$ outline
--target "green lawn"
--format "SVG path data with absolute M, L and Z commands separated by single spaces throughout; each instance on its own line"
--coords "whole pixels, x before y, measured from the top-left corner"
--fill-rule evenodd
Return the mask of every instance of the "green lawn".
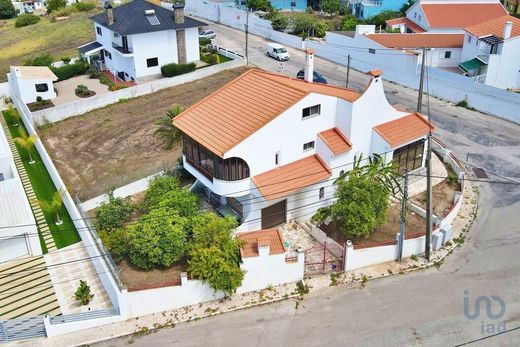
M 35 164 L 28 164 L 28 156 L 25 150 L 20 147 L 16 144 L 28 176 L 32 184 L 34 192 L 39 200 L 51 200 L 52 196 L 57 190 L 39 154 L 35 148 L 31 152 Z M 66 206 L 62 206 L 59 212 L 59 216 L 63 220 L 63 224 L 59 225 L 55 225 L 55 215 L 44 212 L 45 217 L 50 229 L 57 248 L 62 248 L 78 242 L 81 240 L 79 235 L 65 207 Z M 20 127 L 15 127 L 9 126 L 9 130 L 13 139 L 20 136 L 20 131 L 25 130 L 24 124 L 20 121 Z M 3 115 L 8 125 L 13 123 L 9 120 L 4 110 Z M 40 236 L 41 243 L 43 241 Z M 46 251 L 45 246 L 43 251 Z
M 77 12 L 71 14 L 67 19 L 61 20 L 51 23 L 48 16 L 42 17 L 40 21 L 36 24 L 18 28 L 14 27 L 15 19 L 3 21 L 6 25 L 0 25 L 0 82 L 6 80 L 6 75 L 10 65 L 20 65 L 26 59 L 38 54 L 45 53 L 49 53 L 58 61 L 64 56 L 73 57 L 78 55 L 77 47 L 94 40 L 95 36 L 93 23 L 89 18 L 96 12 Z

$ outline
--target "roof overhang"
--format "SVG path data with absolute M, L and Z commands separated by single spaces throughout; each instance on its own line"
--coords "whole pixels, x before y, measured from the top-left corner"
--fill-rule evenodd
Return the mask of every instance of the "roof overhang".
M 77 48 L 81 54 L 87 56 L 100 51 L 103 49 L 103 45 L 96 41 L 94 41 L 84 45 Z
M 470 60 L 463 62 L 458 65 L 460 69 L 467 73 L 467 72 L 478 69 L 479 68 L 483 66 L 487 65 L 487 64 L 477 57 Z

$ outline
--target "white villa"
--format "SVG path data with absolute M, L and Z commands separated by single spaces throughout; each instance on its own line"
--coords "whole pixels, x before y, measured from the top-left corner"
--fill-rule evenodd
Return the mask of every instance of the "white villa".
M 107 2 L 106 11 L 93 17 L 96 40 L 78 48 L 80 54 L 100 70 L 106 70 L 123 81 L 138 81 L 148 77 L 160 75 L 162 66 L 171 63 L 184 63 L 195 62 L 199 60 L 198 28 L 207 24 L 188 17 L 184 16 L 184 4 L 174 4 L 172 11 L 144 0 L 134 0 L 113 9 Z
M 0 126 L 0 237 L 0 262 L 4 262 L 28 255 L 36 256 L 42 254 L 36 223 L 26 195 L 19 176 L 3 129 Z
M 370 71 L 371 81 L 363 94 L 347 89 L 307 81 L 312 74 L 308 74 L 306 81 L 258 70 L 250 70 L 182 113 L 173 122 L 183 133 L 183 160 L 185 168 L 198 179 L 194 189 L 200 189 L 220 214 L 233 216 L 241 223 L 237 231 L 266 230 L 295 218 L 310 218 L 318 208 L 331 204 L 334 192 L 334 180 L 353 167 L 352 163 L 362 154 L 365 158 L 374 153 L 383 154 L 386 161 L 394 160 L 403 169 L 417 169 L 423 166 L 425 137 L 433 127 L 422 115 L 399 110 L 389 104 L 384 93 L 380 70 Z

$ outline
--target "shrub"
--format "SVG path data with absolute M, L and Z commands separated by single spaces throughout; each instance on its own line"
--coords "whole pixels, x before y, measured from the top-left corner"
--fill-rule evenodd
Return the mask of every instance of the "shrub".
M 82 60 L 79 60 L 74 63 L 62 66 L 63 67 L 51 67 L 51 69 L 60 81 L 68 79 L 73 77 L 79 75 L 86 73 L 90 68 L 89 64 Z
M 86 281 L 82 280 L 80 280 L 80 284 L 75 293 L 75 300 L 82 305 L 88 305 L 93 298 L 95 294 L 91 294 L 90 286 L 88 286 Z
M 88 74 L 90 79 L 100 78 L 101 74 L 100 73 L 97 69 L 93 68 L 91 68 L 87 71 L 87 75 Z M 100 82 L 102 83 L 101 80 Z
M 180 190 L 180 183 L 178 178 L 170 176 L 158 176 L 151 181 L 148 189 L 145 195 L 145 202 L 149 207 L 158 205 L 162 198 L 162 196 L 171 191 Z
M 90 92 L 87 86 L 83 85 L 78 85 L 75 89 L 75 93 L 77 94 L 84 95 L 88 95 Z
M 110 87 L 113 86 L 115 86 L 115 82 L 111 79 L 104 75 L 99 73 L 99 77 L 100 83 L 104 84 Z
M 290 16 L 290 21 L 293 33 L 300 35 L 301 34 L 307 34 L 311 33 L 314 29 L 317 23 L 316 19 L 315 19 L 314 15 L 306 13 L 295 13 Z
M 64 8 L 65 8 L 66 4 L 66 0 L 48 0 L 47 5 L 47 9 L 48 13 L 50 13 L 59 9 Z
M 118 198 L 114 198 L 110 192 L 109 197 L 109 201 L 100 205 L 95 211 L 96 222 L 95 225 L 98 230 L 104 230 L 108 232 L 117 229 L 122 228 L 124 224 L 128 219 L 133 209 L 128 199 Z
M 246 7 L 255 11 L 269 11 L 272 7 L 272 6 L 269 0 L 246 0 Z
M 348 15 L 344 17 L 341 24 L 341 30 L 344 31 L 351 31 L 355 30 L 356 25 L 360 23 L 359 22 L 357 18 L 355 16 L 351 15 Z
M 211 65 L 219 64 L 220 62 L 220 58 L 218 54 L 212 54 L 208 56 L 208 63 Z
M 321 9 L 326 13 L 330 14 L 331 16 L 336 13 L 339 12 L 340 8 L 340 1 L 338 0 L 323 0 L 321 3 Z
M 13 4 L 12 4 L 11 0 L 0 0 L 0 19 L 9 19 L 15 17 L 16 13 L 16 11 Z
M 196 68 L 196 63 L 180 64 L 171 63 L 169 64 L 163 65 L 161 68 L 161 72 L 164 77 L 171 77 L 175 76 L 180 75 L 194 71 Z
M 177 212 L 181 217 L 190 217 L 194 216 L 198 213 L 199 209 L 199 205 L 198 196 L 186 189 L 178 189 L 167 192 L 163 195 L 158 205 L 153 207 L 164 210 Z
M 325 37 L 327 29 L 328 30 L 329 30 L 329 26 L 327 22 L 322 20 L 318 22 L 315 29 L 315 33 L 316 37 L 320 37 L 321 38 Z
M 172 213 L 162 210 L 152 210 L 149 214 L 142 217 L 136 224 L 128 228 L 128 237 L 130 248 L 129 256 L 131 263 L 140 268 L 147 270 L 156 267 L 170 267 L 184 256 L 187 249 L 187 239 L 185 231 L 187 220 L 174 213 Z
M 76 3 L 73 5 L 78 11 L 83 12 L 87 12 L 92 10 L 96 8 L 96 3 L 93 1 L 84 1 Z
M 61 58 L 61 60 L 63 63 L 67 65 L 68 64 L 71 62 L 71 58 L 67 56 L 65 56 Z
M 16 19 L 15 23 L 15 27 L 22 27 L 35 24 L 39 22 L 40 21 L 40 17 L 32 14 L 24 13 L 26 14 L 19 15 Z
M 42 53 L 31 58 L 27 59 L 23 62 L 23 65 L 28 66 L 49 66 L 53 63 L 54 59 L 51 55 L 46 53 Z
M 367 20 L 367 23 L 373 25 L 386 27 L 386 20 L 401 17 L 402 15 L 400 11 L 385 10 Z
M 43 99 L 41 96 L 37 96 L 36 99 L 37 102 L 40 103 L 44 100 Z
M 286 16 L 280 15 L 278 15 L 271 20 L 271 23 L 273 30 L 281 31 L 286 30 L 289 24 L 289 20 Z
M 199 45 L 201 46 L 205 46 L 209 44 L 211 44 L 211 39 L 203 37 L 201 38 L 199 38 Z
M 127 234 L 127 232 L 124 228 L 112 230 L 111 232 L 103 231 L 99 233 L 104 245 L 107 247 L 116 263 L 121 261 L 128 255 L 129 245 Z

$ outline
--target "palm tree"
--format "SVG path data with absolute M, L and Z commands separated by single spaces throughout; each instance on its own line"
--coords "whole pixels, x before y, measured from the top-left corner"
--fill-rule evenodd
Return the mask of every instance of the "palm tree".
M 184 111 L 183 107 L 177 104 L 169 110 L 165 116 L 157 120 L 156 124 L 160 126 L 156 129 L 155 134 L 165 142 L 167 149 L 171 149 L 174 145 L 181 137 L 181 133 L 172 123 L 173 119 Z
M 21 134 L 24 137 L 16 137 L 14 140 L 16 143 L 26 150 L 29 156 L 29 164 L 34 164 L 35 162 L 32 157 L 31 153 L 32 149 L 33 148 L 37 138 L 36 134 L 29 136 Z
M 80 284 L 75 293 L 75 300 L 77 301 L 82 305 L 88 305 L 93 298 L 94 296 L 91 292 L 90 287 L 85 280 L 80 280 Z
M 368 163 L 364 165 L 360 165 L 364 159 L 362 154 L 354 163 L 354 167 L 352 171 L 347 174 L 358 175 L 368 177 L 376 180 L 382 183 L 388 191 L 395 195 L 401 192 L 401 186 L 397 180 L 401 177 L 396 170 L 395 163 L 385 163 L 385 159 L 380 155 L 375 153 L 368 158 Z
M 43 210 L 47 212 L 52 214 L 56 214 L 56 220 L 55 224 L 60 226 L 64 222 L 60 219 L 59 212 L 63 204 L 62 199 L 62 192 L 60 189 L 60 192 L 55 192 L 52 197 L 50 201 L 40 201 L 40 204 Z
M 15 110 L 12 104 L 10 104 L 7 110 L 6 109 L 9 119 L 10 119 L 12 123 L 11 126 L 16 127 L 19 125 L 20 115 L 16 109 Z

